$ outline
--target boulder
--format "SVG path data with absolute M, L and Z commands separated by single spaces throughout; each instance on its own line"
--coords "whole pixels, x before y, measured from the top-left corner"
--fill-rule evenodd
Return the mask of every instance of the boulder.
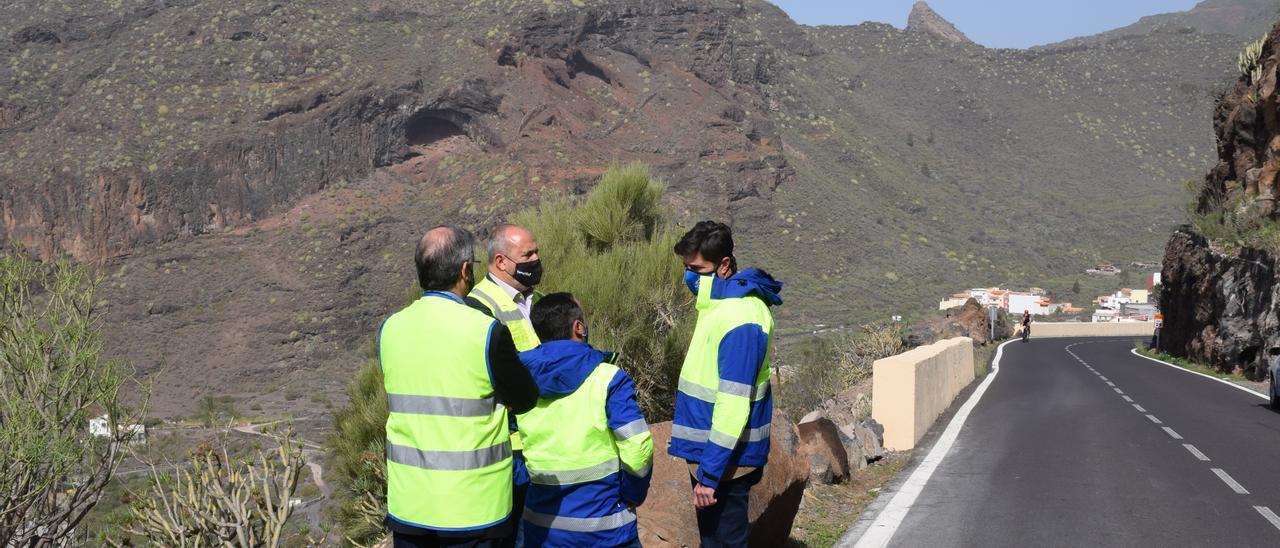
M 808 462 L 810 480 L 822 484 L 835 484 L 844 482 L 849 478 L 851 465 L 840 430 L 836 424 L 821 414 L 815 412 L 801 420 L 797 427 L 801 446 L 799 455 Z
M 772 421 L 770 457 L 761 482 L 752 488 L 750 504 L 751 530 L 750 545 L 755 546 L 781 546 L 787 541 L 808 480 L 809 464 L 799 456 L 800 444 L 796 427 L 779 412 L 775 411 Z M 666 449 L 670 439 L 671 422 L 650 425 L 654 446 L 653 477 L 647 501 L 637 510 L 641 543 L 648 548 L 698 546 L 699 541 L 688 466 L 683 460 L 669 456 Z

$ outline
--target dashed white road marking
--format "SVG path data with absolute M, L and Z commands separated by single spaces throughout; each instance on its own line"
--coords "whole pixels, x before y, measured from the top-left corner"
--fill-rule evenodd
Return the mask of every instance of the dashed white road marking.
M 1277 516 L 1269 507 L 1261 506 L 1254 506 L 1254 509 L 1257 511 L 1274 526 L 1278 529 L 1280 529 L 1280 516 Z
M 1134 402 L 1133 407 L 1140 412 L 1144 413 L 1148 412 L 1142 406 L 1135 403 Z
M 1147 413 L 1146 417 L 1154 423 L 1157 424 L 1162 424 L 1162 423 L 1158 418 L 1153 415 Z
M 1113 390 L 1118 394 L 1124 395 L 1122 394 L 1124 394 L 1123 390 L 1122 390 L 1118 388 L 1113 388 Z
M 1106 384 L 1112 387 L 1114 387 L 1116 386 L 1113 382 L 1109 381 L 1106 381 Z
M 1102 376 L 1100 374 L 1100 378 L 1105 381 L 1108 381 L 1109 383 L 1109 379 L 1106 378 L 1108 377 Z
M 1223 470 L 1219 468 L 1211 468 L 1212 472 L 1216 475 L 1234 491 L 1238 494 L 1245 495 L 1251 494 L 1246 489 Z
M 1194 456 L 1199 460 L 1204 462 L 1210 461 L 1209 457 L 1202 452 L 1192 444 L 1183 444 L 1184 447 Z
M 1184 438 L 1171 428 L 1166 426 L 1162 429 L 1175 440 L 1181 440 Z
M 1130 403 L 1134 403 L 1134 400 L 1130 397 L 1126 395 L 1121 397 L 1125 400 L 1125 401 Z

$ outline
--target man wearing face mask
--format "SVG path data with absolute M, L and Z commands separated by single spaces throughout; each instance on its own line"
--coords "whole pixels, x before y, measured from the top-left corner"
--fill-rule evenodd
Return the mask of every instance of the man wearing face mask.
M 696 297 L 697 321 L 680 374 L 669 454 L 688 461 L 702 547 L 746 546 L 748 537 L 748 504 L 750 488 L 762 478 L 768 455 L 772 409 L 770 347 L 774 324 L 769 307 L 781 304 L 782 284 L 760 269 L 737 270 L 731 231 L 726 224 L 704 220 L 683 236 L 674 249 L 685 265 L 684 282 Z
M 414 258 L 423 296 L 387 319 L 379 332 L 378 353 L 388 400 L 386 463 L 387 467 L 387 527 L 392 531 L 394 548 L 449 546 L 511 547 L 520 515 L 513 513 L 513 461 L 507 415 L 532 410 L 539 396 L 536 383 L 519 359 L 508 328 L 463 303 L 463 298 L 475 283 L 474 237 L 465 229 L 442 225 L 427 232 L 419 241 Z
M 489 257 L 488 275 L 473 288 L 467 299 L 468 304 L 487 313 L 509 328 L 518 349 L 523 352 L 537 347 L 540 342 L 529 320 L 530 308 L 542 295 L 533 289 L 541 281 L 542 271 L 537 242 L 530 232 L 516 225 L 505 224 L 494 228 L 487 243 L 487 249 Z
M 543 296 L 533 289 L 541 281 L 542 269 L 536 240 L 528 230 L 515 225 L 504 224 L 496 227 L 491 231 L 487 244 L 488 264 L 488 275 L 476 284 L 465 300 L 468 305 L 494 318 L 509 330 L 517 350 L 523 352 L 538 348 L 540 341 L 529 318 L 532 305 Z M 529 483 L 529 479 L 523 456 L 523 443 L 514 415 L 510 417 L 511 439 L 514 458 L 514 498 L 517 515 L 522 511 Z M 516 529 L 517 545 L 523 544 L 523 529 Z

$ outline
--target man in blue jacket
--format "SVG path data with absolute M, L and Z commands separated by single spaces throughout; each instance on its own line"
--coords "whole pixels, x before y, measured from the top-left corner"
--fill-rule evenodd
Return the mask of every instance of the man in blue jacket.
M 768 458 L 772 409 L 770 346 L 774 323 L 769 307 L 781 304 L 782 283 L 758 269 L 737 270 L 731 231 L 726 224 L 704 220 L 683 236 L 674 249 L 686 267 L 684 281 L 696 298 L 698 318 L 680 375 L 669 454 L 689 462 L 701 542 L 703 547 L 746 546 L 748 538 L 748 505 L 750 488 L 761 479 Z
M 587 344 L 588 332 L 582 308 L 570 293 L 556 293 L 544 297 L 531 307 L 530 321 L 542 345 L 519 356 L 533 376 L 541 394 L 534 408 L 518 416 L 524 442 L 524 456 L 530 480 L 523 516 L 525 546 L 639 546 L 635 510 L 646 498 L 652 467 L 652 440 L 637 401 L 631 377 L 614 365 L 616 355 L 597 350 Z

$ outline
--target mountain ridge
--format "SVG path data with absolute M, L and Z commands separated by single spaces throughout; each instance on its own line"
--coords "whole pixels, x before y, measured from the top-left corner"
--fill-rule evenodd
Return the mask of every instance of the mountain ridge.
M 720 0 L 517 2 L 495 8 L 467 2 L 379 2 L 362 10 L 334 0 L 297 4 L 248 1 L 156 4 L 140 0 L 59 13 L 60 6 L 31 3 L 0 25 L 14 57 L 0 68 L 0 143 L 15 154 L 0 160 L 0 237 L 50 257 L 65 254 L 105 263 L 109 345 L 145 373 L 159 373 L 157 407 L 167 413 L 186 412 L 200 393 L 231 393 L 270 412 L 321 404 L 288 399 L 279 386 L 335 400 L 381 318 L 412 290 L 411 245 L 426 226 L 447 221 L 481 230 L 547 195 L 581 196 L 611 162 L 643 161 L 667 183 L 669 206 L 683 225 L 711 216 L 733 222 L 743 264 L 763 266 L 789 283 L 788 305 L 779 310 L 782 338 L 923 310 L 953 289 L 993 283 L 1066 287 L 1084 266 L 1149 258 L 1180 215 L 1181 195 L 1169 185 L 1203 171 L 1213 145 L 1210 125 L 1186 113 L 1212 110 L 1214 92 L 1233 72 L 1239 40 L 1226 35 L 1154 33 L 1120 41 L 1040 51 L 994 50 L 882 25 L 804 27 L 769 3 Z

